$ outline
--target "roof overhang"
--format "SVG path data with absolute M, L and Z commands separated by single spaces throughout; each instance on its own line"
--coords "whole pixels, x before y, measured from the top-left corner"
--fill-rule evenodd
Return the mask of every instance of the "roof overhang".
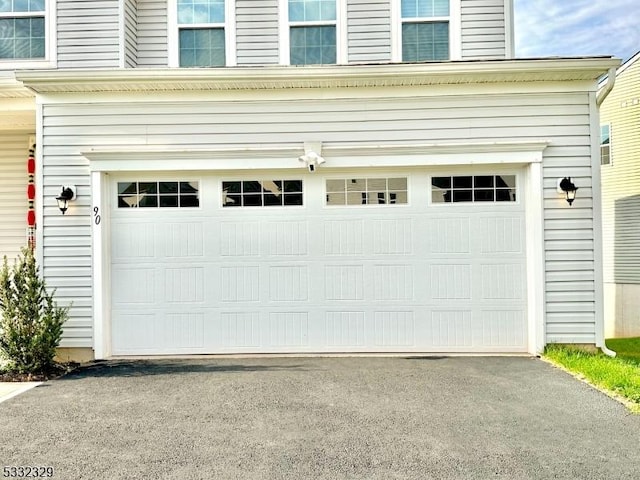
M 610 69 L 619 65 L 621 60 L 610 57 L 589 57 L 585 58 L 559 58 L 479 61 L 460 61 L 412 64 L 374 64 L 352 65 L 242 67 L 222 68 L 174 69 L 58 70 L 21 71 L 16 74 L 17 79 L 35 92 L 41 94 L 109 92 L 268 90 L 323 88 L 392 87 L 528 82 L 595 81 Z

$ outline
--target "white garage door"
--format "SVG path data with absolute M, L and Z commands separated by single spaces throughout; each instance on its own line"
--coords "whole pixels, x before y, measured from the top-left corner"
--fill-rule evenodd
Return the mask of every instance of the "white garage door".
M 500 171 L 464 172 L 397 170 L 366 175 L 363 171 L 316 173 L 189 174 L 130 176 L 114 178 L 111 219 L 112 351 L 115 355 L 144 354 L 309 352 L 524 352 L 527 344 L 524 208 L 519 189 L 520 173 Z

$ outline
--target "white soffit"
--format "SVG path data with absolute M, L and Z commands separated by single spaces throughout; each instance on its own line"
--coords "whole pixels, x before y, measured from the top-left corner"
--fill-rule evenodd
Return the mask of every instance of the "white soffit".
M 16 77 L 36 93 L 136 92 L 150 91 L 237 90 L 264 90 L 306 88 L 328 88 L 453 85 L 489 83 L 574 81 L 595 81 L 610 68 L 619 66 L 620 60 L 609 57 L 514 60 L 469 61 L 411 64 L 296 66 L 240 67 L 227 68 L 95 70 L 57 70 L 21 71 Z
M 353 146 L 324 144 L 322 150 L 326 163 L 322 168 L 386 167 L 399 166 L 458 165 L 505 164 L 518 164 L 541 163 L 542 153 L 549 144 L 548 139 L 523 142 L 496 142 L 445 144 L 363 145 Z M 90 162 L 90 170 L 95 171 L 123 171 L 154 170 L 158 171 L 179 170 L 189 171 L 200 170 L 292 169 L 302 168 L 298 157 L 304 154 L 304 146 L 300 144 L 277 147 L 262 147 L 202 149 L 177 149 L 173 147 L 151 146 L 127 146 L 105 149 L 93 149 L 81 152 Z

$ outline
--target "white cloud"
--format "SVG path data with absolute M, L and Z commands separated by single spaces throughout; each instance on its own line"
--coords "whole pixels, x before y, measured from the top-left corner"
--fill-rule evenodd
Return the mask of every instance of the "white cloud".
M 629 58 L 640 49 L 640 9 L 637 4 L 637 0 L 515 0 L 515 23 L 516 57 L 613 55 L 623 59 Z

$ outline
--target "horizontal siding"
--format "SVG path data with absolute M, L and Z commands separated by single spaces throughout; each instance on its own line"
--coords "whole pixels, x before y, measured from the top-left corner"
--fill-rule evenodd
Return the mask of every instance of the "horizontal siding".
M 236 0 L 236 29 L 237 61 L 238 65 L 263 65 L 279 63 L 279 33 L 278 0 Z
M 125 0 L 124 5 L 124 43 L 125 66 L 131 68 L 137 67 L 137 0 Z
M 137 0 L 137 62 L 139 67 L 159 68 L 168 66 L 167 21 L 167 0 Z
M 585 93 L 462 96 L 368 100 L 364 99 L 269 101 L 267 92 L 263 100 L 251 102 L 173 102 L 142 104 L 130 103 L 46 105 L 44 109 L 44 156 L 45 232 L 44 263 L 47 280 L 64 288 L 61 293 L 79 309 L 74 314 L 79 322 L 88 322 L 91 303 L 90 196 L 88 163 L 78 152 L 90 148 L 105 148 L 110 146 L 169 145 L 176 148 L 205 148 L 260 145 L 265 147 L 316 140 L 335 145 L 357 145 L 361 143 L 382 143 L 497 142 L 548 139 L 551 143 L 545 152 L 543 169 L 546 302 L 549 341 L 593 342 L 595 331 L 595 299 L 593 213 L 591 193 L 589 96 Z M 63 181 L 78 186 L 78 199 L 63 218 L 52 200 L 56 190 Z M 579 197 L 571 208 L 556 194 L 556 178 L 570 175 L 580 187 Z M 68 267 L 78 270 L 78 276 L 70 281 Z M 74 340 L 90 347 L 90 337 Z
M 348 0 L 347 7 L 347 29 L 348 63 L 364 63 L 387 62 L 391 61 L 391 9 L 390 0 Z
M 462 59 L 473 59 L 506 58 L 506 42 L 504 0 L 461 0 Z
M 27 162 L 29 146 L 29 136 L 25 134 L 13 134 L 11 135 L 0 135 L 0 149 L 2 153 L 0 160 L 0 178 L 2 178 L 2 188 L 0 188 L 0 260 L 6 255 L 10 264 L 26 244 L 26 219 L 28 206 L 27 201 Z
M 57 46 L 58 68 L 62 69 L 85 68 L 117 68 L 119 64 L 119 0 L 111 0 L 88 1 L 84 0 L 58 0 L 57 5 L 57 33 L 58 39 Z
M 640 60 L 618 75 L 614 88 L 601 107 L 601 123 L 611 123 L 611 138 L 612 164 L 601 167 L 603 196 L 603 229 L 604 275 L 605 282 L 628 284 L 640 284 L 640 140 L 638 132 L 640 121 Z

